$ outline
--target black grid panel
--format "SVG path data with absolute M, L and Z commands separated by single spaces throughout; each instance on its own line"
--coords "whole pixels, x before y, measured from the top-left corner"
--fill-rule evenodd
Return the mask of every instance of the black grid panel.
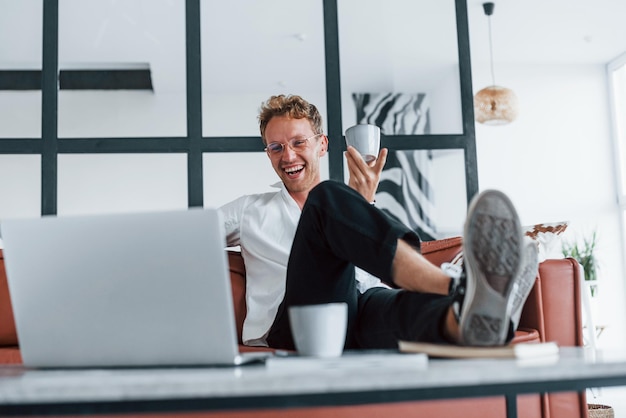
M 203 206 L 202 153 L 264 152 L 258 137 L 202 137 L 202 98 L 200 85 L 211 80 L 202 80 L 201 71 L 200 0 L 186 0 L 187 137 L 147 138 L 86 138 L 60 139 L 57 134 L 58 92 L 58 0 L 47 0 L 43 2 L 43 52 L 40 82 L 42 93 L 42 138 L 0 138 L 0 154 L 41 154 L 42 198 L 41 214 L 57 214 L 57 158 L 59 153 L 186 153 L 188 157 L 188 207 Z M 466 0 L 455 0 L 463 125 L 463 133 L 456 135 L 411 135 L 386 137 L 386 147 L 392 150 L 425 149 L 459 149 L 464 151 L 466 187 L 468 201 L 477 193 L 478 187 L 470 56 Z M 328 133 L 333 137 L 342 137 L 340 68 L 337 0 L 323 0 L 323 5 L 326 69 L 326 85 Z M 337 141 L 329 150 L 329 161 L 330 179 L 343 180 L 343 152 L 345 148 L 343 141 Z

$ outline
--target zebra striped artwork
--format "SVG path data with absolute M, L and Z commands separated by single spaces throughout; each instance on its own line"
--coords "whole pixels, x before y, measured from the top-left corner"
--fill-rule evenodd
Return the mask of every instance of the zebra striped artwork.
M 417 151 L 390 151 L 384 168 L 376 195 L 376 206 L 394 217 L 417 232 L 423 240 L 432 240 L 437 238 L 436 226 L 432 216 L 434 212 L 434 191 L 424 173 L 428 168 L 430 161 L 427 151 L 421 150 Z
M 391 135 L 406 135 L 430 133 L 429 114 L 429 104 L 425 93 L 410 94 L 398 93 L 384 93 L 380 94 L 366 93 L 356 93 L 352 95 L 356 106 L 357 116 L 357 123 L 366 123 L 379 126 L 382 134 Z
M 409 151 L 390 151 L 384 168 L 376 195 L 376 206 L 416 231 L 423 240 L 432 240 L 437 238 L 437 229 L 433 219 L 435 193 L 428 179 L 431 161 L 428 150 L 411 150 Z M 430 133 L 429 114 L 429 105 L 426 95 L 422 93 L 413 94 L 391 93 L 374 94 L 370 93 L 353 94 L 357 117 L 357 123 L 366 123 L 379 126 L 383 135 L 410 135 Z

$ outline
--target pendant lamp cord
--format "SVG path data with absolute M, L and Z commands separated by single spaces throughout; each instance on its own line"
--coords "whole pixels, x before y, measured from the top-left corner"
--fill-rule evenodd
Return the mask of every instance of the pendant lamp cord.
M 495 86 L 495 75 L 494 66 L 493 53 L 492 32 L 491 21 L 491 17 L 492 16 L 488 15 L 488 21 L 489 39 L 490 61 L 491 67 L 492 85 Z

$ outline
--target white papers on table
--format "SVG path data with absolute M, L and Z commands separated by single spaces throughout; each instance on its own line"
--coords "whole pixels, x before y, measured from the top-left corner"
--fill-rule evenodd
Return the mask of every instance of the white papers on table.
M 335 370 L 358 369 L 371 369 L 369 370 L 382 369 L 398 368 L 407 369 L 426 369 L 428 362 L 428 356 L 422 353 L 374 352 L 363 352 L 356 351 L 352 352 L 346 352 L 342 356 L 333 358 L 321 358 L 292 355 L 278 355 L 271 357 L 266 360 L 266 366 L 268 370 L 298 371 L 307 370 Z

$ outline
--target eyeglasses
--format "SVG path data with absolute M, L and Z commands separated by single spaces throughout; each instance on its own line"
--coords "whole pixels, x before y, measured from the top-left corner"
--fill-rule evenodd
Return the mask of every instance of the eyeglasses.
M 307 138 L 293 138 L 286 143 L 274 142 L 268 143 L 265 149 L 269 156 L 276 156 L 282 154 L 287 144 L 293 151 L 297 152 L 301 152 L 307 148 L 308 148 L 308 141 L 314 138 L 323 134 L 319 133 L 314 135 Z

